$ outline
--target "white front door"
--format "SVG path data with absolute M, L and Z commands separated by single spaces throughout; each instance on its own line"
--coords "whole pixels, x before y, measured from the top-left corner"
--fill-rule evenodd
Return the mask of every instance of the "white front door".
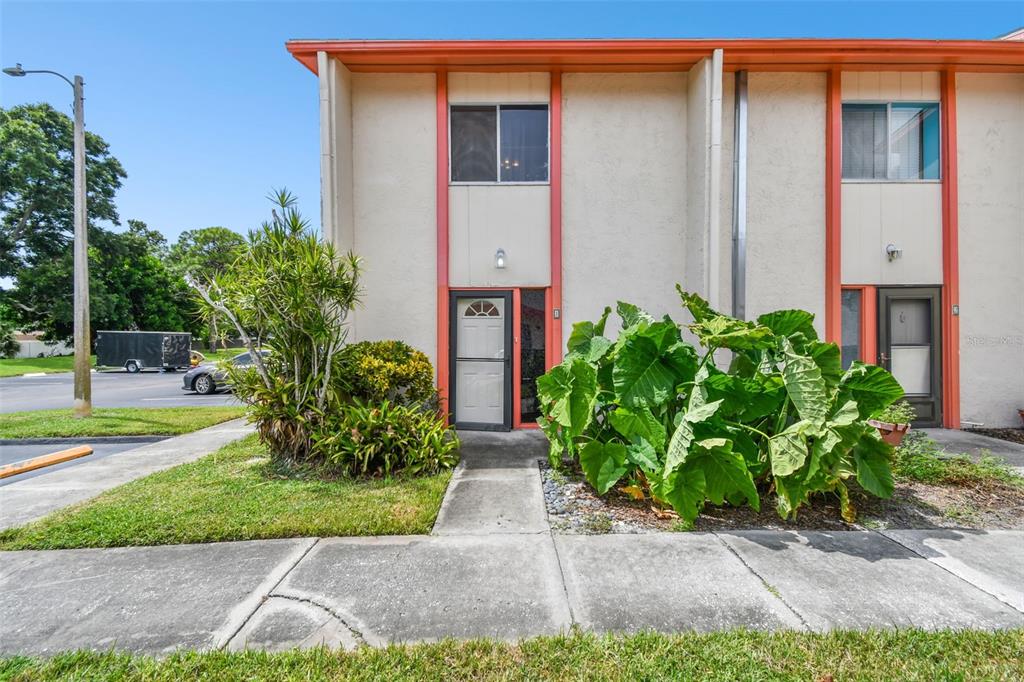
M 501 427 L 506 425 L 507 311 L 505 297 L 476 297 L 460 296 L 456 299 L 455 346 L 455 420 L 457 424 Z

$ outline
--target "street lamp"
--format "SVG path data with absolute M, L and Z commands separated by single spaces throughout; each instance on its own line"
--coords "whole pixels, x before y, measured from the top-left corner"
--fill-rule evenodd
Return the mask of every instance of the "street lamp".
M 41 73 L 58 76 L 73 87 L 74 95 L 74 325 L 74 417 L 91 417 L 90 335 L 88 253 L 86 188 L 83 78 L 77 75 L 71 80 L 58 72 L 47 70 L 25 70 L 19 62 L 15 67 L 4 68 L 3 73 L 15 77 L 22 77 L 28 74 Z

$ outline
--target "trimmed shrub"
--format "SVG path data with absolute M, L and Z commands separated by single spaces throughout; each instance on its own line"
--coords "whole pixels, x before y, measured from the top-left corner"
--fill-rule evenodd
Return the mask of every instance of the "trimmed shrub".
M 437 412 L 420 406 L 395 403 L 387 399 L 380 401 L 366 401 L 357 398 L 342 411 L 328 415 L 313 434 L 313 452 L 321 456 L 329 466 L 348 475 L 359 476 L 390 476 L 397 473 L 428 474 L 452 467 L 457 463 L 459 443 L 454 431 Z
M 404 405 L 418 405 L 430 402 L 435 396 L 433 367 L 425 354 L 398 340 L 364 341 L 346 346 L 341 353 L 342 370 L 353 398 L 369 401 L 389 401 Z

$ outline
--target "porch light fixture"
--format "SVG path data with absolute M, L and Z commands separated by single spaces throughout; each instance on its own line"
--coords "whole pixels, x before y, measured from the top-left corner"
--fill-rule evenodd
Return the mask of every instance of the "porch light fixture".
M 505 269 L 506 265 L 506 253 L 503 248 L 498 248 L 494 257 L 495 269 Z

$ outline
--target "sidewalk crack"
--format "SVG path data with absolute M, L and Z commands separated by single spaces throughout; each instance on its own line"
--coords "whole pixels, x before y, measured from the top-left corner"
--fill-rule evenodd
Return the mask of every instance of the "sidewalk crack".
M 322 610 L 333 618 L 345 628 L 357 641 L 361 645 L 368 645 L 367 638 L 362 631 L 352 625 L 333 608 L 308 597 L 304 597 L 280 592 L 276 593 L 271 593 L 267 598 L 283 599 L 300 603 L 307 604 Z
M 740 555 L 738 551 L 727 542 L 715 531 L 711 531 L 711 534 L 715 536 L 726 548 L 729 552 L 733 554 L 744 567 L 761 582 L 765 589 L 789 611 L 797 618 L 805 630 L 811 631 L 812 629 L 806 619 L 791 605 L 782 597 L 781 593 L 760 574 Z
M 253 608 L 248 609 L 244 617 L 240 618 L 237 626 L 230 623 L 233 614 L 229 614 L 227 622 L 222 626 L 221 630 L 229 630 L 229 634 L 222 633 L 215 638 L 214 648 L 218 650 L 224 650 L 259 610 L 274 591 L 319 542 L 321 538 L 317 537 L 302 551 L 292 560 L 293 554 L 280 563 L 268 574 L 268 578 L 275 575 L 276 571 L 281 567 L 281 563 L 289 562 L 287 566 L 277 579 L 263 593 L 261 589 L 263 585 L 259 585 L 248 598 L 238 606 L 241 606 L 258 595 L 259 599 Z

